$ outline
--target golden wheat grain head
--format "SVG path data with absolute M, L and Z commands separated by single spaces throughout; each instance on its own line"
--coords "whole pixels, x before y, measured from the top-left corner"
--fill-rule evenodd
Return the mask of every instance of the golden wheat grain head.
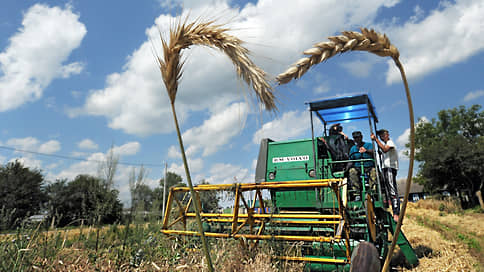
M 328 37 L 329 41 L 317 43 L 311 48 L 304 51 L 303 53 L 307 57 L 302 58 L 289 67 L 286 71 L 280 74 L 276 78 L 277 84 L 285 84 L 289 82 L 293 79 L 298 79 L 308 71 L 310 67 L 326 60 L 339 53 L 343 53 L 349 51 L 366 51 L 384 57 L 388 56 L 398 60 L 399 53 L 396 47 L 391 44 L 389 39 L 385 34 L 381 34 L 373 30 L 373 29 L 361 28 L 361 32 L 349 31 L 342 31 L 341 35 Z
M 180 20 L 170 30 L 169 41 L 166 41 L 160 33 L 163 50 L 163 57 L 157 57 L 157 59 L 163 80 L 172 104 L 175 100 L 178 87 L 178 83 L 181 77 L 183 64 L 182 59 L 182 50 L 194 45 L 201 45 L 219 49 L 228 56 L 235 67 L 238 76 L 246 82 L 254 91 L 258 101 L 264 105 L 267 110 L 276 110 L 275 97 L 272 88 L 268 82 L 267 74 L 262 69 L 255 65 L 249 57 L 249 50 L 242 45 L 243 41 L 236 37 L 227 33 L 230 29 L 217 24 L 213 21 L 202 21 L 196 20 L 190 23 L 185 19 L 184 21 Z

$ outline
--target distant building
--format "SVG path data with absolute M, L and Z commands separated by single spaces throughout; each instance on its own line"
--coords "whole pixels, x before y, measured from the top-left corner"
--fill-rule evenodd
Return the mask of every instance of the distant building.
M 410 188 L 409 197 L 409 201 L 412 202 L 416 202 L 421 199 L 425 199 L 425 198 L 430 195 L 428 193 L 424 191 L 424 186 L 414 182 L 412 182 L 412 184 Z M 399 196 L 403 200 L 406 189 L 406 178 L 402 179 L 397 180 L 397 184 Z

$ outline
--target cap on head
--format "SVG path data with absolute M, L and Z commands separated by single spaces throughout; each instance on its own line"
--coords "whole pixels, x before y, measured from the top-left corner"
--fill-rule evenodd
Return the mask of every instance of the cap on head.
M 388 130 L 384 129 L 381 129 L 377 131 L 377 135 L 380 136 L 381 136 L 385 133 L 388 133 Z
M 352 131 L 352 136 L 353 138 L 362 137 L 362 135 L 361 131 L 354 131 L 353 133 Z

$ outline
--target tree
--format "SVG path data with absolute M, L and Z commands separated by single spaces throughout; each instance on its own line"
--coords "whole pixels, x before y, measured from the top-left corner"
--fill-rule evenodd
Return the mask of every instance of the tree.
M 167 182 L 166 187 L 167 189 L 165 193 L 164 190 L 164 182 L 165 178 L 160 179 L 160 187 L 156 188 L 155 189 L 153 193 L 154 193 L 154 197 L 160 205 L 159 209 L 162 210 L 163 196 L 164 193 L 165 195 L 165 201 L 167 201 L 170 187 L 176 186 L 177 187 L 183 186 L 187 186 L 186 184 L 182 182 L 182 177 L 179 175 L 175 173 L 171 172 L 168 171 L 166 175 L 166 180 Z M 182 196 L 181 195 L 179 199 L 180 201 Z
M 81 220 L 85 220 L 86 223 L 91 224 L 99 223 L 110 224 L 120 220 L 122 213 L 122 204 L 118 198 L 119 192 L 116 190 L 111 190 L 106 188 L 104 180 L 88 175 L 79 175 L 72 181 L 68 183 L 64 180 L 58 181 L 48 186 L 46 189 L 50 199 L 51 211 L 51 216 L 57 215 L 58 226 L 64 226 L 68 224 L 79 224 Z M 102 209 L 101 207 L 98 203 L 102 203 Z
M 205 191 L 199 193 L 200 197 L 200 201 L 202 205 L 202 212 L 212 212 L 218 209 L 219 207 L 219 202 L 220 198 L 217 191 Z M 203 180 L 199 183 L 204 185 L 211 184 L 204 180 Z
M 416 128 L 416 140 L 415 144 L 416 150 L 416 160 L 420 162 L 419 170 L 417 179 L 426 189 L 431 191 L 444 189 L 452 193 L 460 193 L 465 190 L 470 190 L 475 194 L 483 189 L 484 177 L 484 112 L 480 111 L 481 105 L 473 105 L 467 109 L 463 106 L 447 110 L 443 110 L 438 113 L 438 120 L 434 119 L 430 122 L 419 122 Z
M 114 181 L 114 177 L 116 173 L 117 169 L 117 166 L 119 162 L 119 156 L 114 154 L 114 146 L 112 145 L 110 150 L 106 157 L 105 161 L 101 162 L 98 166 L 98 177 L 102 179 L 103 181 L 103 185 L 108 189 L 112 189 L 112 188 Z
M 4 228 L 10 228 L 18 226 L 21 222 L 23 220 L 39 212 L 43 203 L 46 199 L 46 195 L 42 190 L 42 186 L 44 182 L 44 178 L 40 170 L 32 170 L 22 165 L 22 163 L 17 160 L 14 162 L 10 162 L 5 166 L 0 166 L 0 209 L 2 209 L 2 214 L 10 215 L 2 224 Z

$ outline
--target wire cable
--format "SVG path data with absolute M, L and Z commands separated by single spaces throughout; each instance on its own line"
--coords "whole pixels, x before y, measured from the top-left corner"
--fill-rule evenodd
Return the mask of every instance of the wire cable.
M 28 153 L 32 154 L 45 156 L 49 157 L 53 157 L 61 159 L 73 160 L 82 161 L 89 161 L 93 162 L 104 163 L 105 161 L 100 160 L 88 159 L 77 157 L 66 156 L 66 155 L 51 154 L 40 152 L 20 149 L 6 146 L 1 146 L 0 144 L 0 149 L 8 150 L 12 151 Z M 163 165 L 162 164 L 144 163 L 140 163 L 124 162 L 120 161 L 117 163 L 122 165 L 139 166 L 145 166 L 158 167 L 162 167 Z

